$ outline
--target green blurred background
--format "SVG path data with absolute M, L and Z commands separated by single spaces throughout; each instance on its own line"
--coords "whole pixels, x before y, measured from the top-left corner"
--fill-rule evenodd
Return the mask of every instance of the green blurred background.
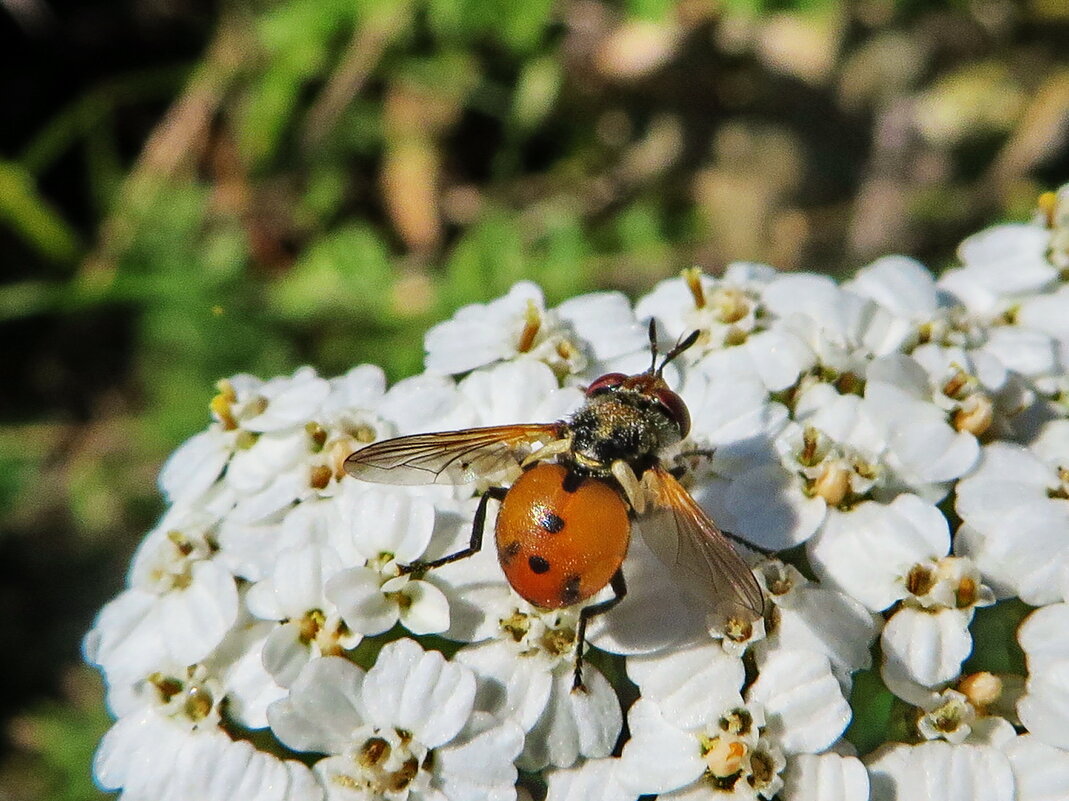
M 241 370 L 270 376 L 309 362 L 329 376 L 365 360 L 380 363 L 394 380 L 420 369 L 422 331 L 463 303 L 495 297 L 521 277 L 541 282 L 551 303 L 583 290 L 618 288 L 635 295 L 691 263 L 715 272 L 734 259 L 843 275 L 875 256 L 896 250 L 945 266 L 961 236 L 997 220 L 1027 218 L 1039 193 L 1069 179 L 1069 4 L 1062 0 L 782 0 L 286 0 L 213 3 L 193 0 L 0 0 L 0 639 L 8 654 L 0 687 L 0 799 L 91 799 L 88 759 L 107 722 L 96 674 L 79 664 L 79 640 L 99 606 L 120 589 L 129 554 L 162 509 L 154 478 L 167 452 L 206 423 L 215 380 Z

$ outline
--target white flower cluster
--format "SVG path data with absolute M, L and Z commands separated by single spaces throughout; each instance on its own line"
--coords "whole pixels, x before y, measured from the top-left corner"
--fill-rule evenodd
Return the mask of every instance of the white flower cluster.
M 938 279 L 908 257 L 881 258 L 843 285 L 814 274 L 781 274 L 764 265 L 733 264 L 720 279 L 689 269 L 632 305 L 616 292 L 585 295 L 548 309 L 537 286 L 523 282 L 491 304 L 467 307 L 426 334 L 427 372 L 387 388 L 382 371 L 366 364 L 330 380 L 307 368 L 265 382 L 244 374 L 221 382 L 211 406 L 214 422 L 173 454 L 159 480 L 169 508 L 135 555 L 125 591 L 103 609 L 85 642 L 86 658 L 104 672 L 115 724 L 99 746 L 94 767 L 97 781 L 129 801 L 353 799 L 511 799 L 533 790 L 551 799 L 723 799 L 1001 801 L 1065 798 L 1069 774 L 1069 193 L 1063 190 L 1035 223 L 994 227 L 962 243 L 959 265 Z M 496 477 L 458 486 L 374 486 L 346 476 L 342 461 L 361 445 L 400 434 L 563 419 L 583 401 L 582 387 L 606 371 L 641 372 L 650 365 L 645 323 L 653 318 L 666 341 L 698 330 L 701 336 L 665 373 L 691 410 L 689 490 L 720 526 L 757 547 L 744 551 L 767 597 L 765 618 L 746 632 L 709 632 L 705 614 L 637 536 L 623 565 L 630 592 L 616 609 L 591 621 L 584 690 L 571 689 L 578 609 L 547 611 L 524 603 L 507 585 L 491 548 L 425 573 L 400 570 L 466 547 L 479 498 Z M 968 669 L 976 610 L 1012 598 L 1036 608 L 1003 647 L 1023 650 L 1027 675 Z M 846 738 L 854 675 L 871 668 L 897 697 L 898 739 L 860 757 Z

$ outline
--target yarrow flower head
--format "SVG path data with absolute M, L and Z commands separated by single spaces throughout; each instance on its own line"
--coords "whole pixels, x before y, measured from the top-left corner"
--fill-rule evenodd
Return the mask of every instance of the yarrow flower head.
M 85 658 L 103 671 L 113 724 L 93 763 L 97 782 L 127 799 L 496 799 L 776 799 L 1044 799 L 1064 796 L 1069 770 L 1069 188 L 1044 198 L 1035 221 L 992 228 L 967 239 L 942 278 L 905 256 L 877 259 L 845 283 L 753 264 L 733 264 L 719 277 L 688 268 L 633 304 L 620 293 L 593 293 L 552 305 L 530 281 L 487 303 L 465 307 L 425 335 L 426 371 L 389 387 L 380 368 L 364 364 L 335 379 L 306 368 L 267 381 L 243 374 L 220 381 L 206 429 L 176 449 L 159 478 L 167 509 L 136 552 L 123 591 L 102 609 L 84 642 Z M 631 409 L 656 423 L 612 424 Z M 532 490 L 547 475 L 558 484 Z

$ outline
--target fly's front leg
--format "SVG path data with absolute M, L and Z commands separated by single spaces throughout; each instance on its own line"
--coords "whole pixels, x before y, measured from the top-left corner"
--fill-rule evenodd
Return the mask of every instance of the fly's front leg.
M 481 550 L 486 520 L 488 503 L 492 499 L 499 501 L 503 500 L 507 492 L 507 488 L 499 487 L 494 487 L 488 489 L 481 497 L 474 517 L 470 539 L 467 547 L 456 552 L 431 561 L 418 561 L 405 565 L 399 566 L 400 575 L 414 574 L 421 575 L 428 571 L 471 556 Z
M 580 610 L 576 646 L 576 651 L 573 684 L 572 691 L 587 692 L 582 680 L 583 657 L 587 625 L 590 618 L 607 612 L 620 603 L 628 593 L 622 569 L 617 569 L 611 580 L 611 586 L 614 593 L 613 597 L 601 602 L 584 607 Z

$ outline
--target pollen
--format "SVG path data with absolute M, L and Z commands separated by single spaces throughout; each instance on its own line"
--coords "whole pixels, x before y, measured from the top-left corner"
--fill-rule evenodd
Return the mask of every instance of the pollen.
M 738 773 L 743 767 L 743 761 L 747 754 L 747 748 L 744 743 L 729 736 L 718 736 L 703 742 L 703 757 L 710 775 L 717 778 L 726 778 Z
M 803 445 L 802 450 L 798 457 L 799 463 L 806 467 L 818 464 L 822 457 L 819 447 L 821 436 L 820 432 L 812 426 L 806 426 L 803 433 Z
M 546 631 L 541 640 L 541 645 L 544 651 L 552 656 L 561 656 L 570 653 L 574 647 L 576 636 L 575 631 L 569 628 L 555 628 Z
M 975 436 L 981 436 L 990 428 L 994 417 L 994 405 L 992 401 L 986 394 L 978 392 L 967 397 L 953 416 L 952 423 L 956 430 L 973 434 Z
M 746 317 L 750 310 L 750 304 L 743 292 L 738 289 L 730 287 L 723 287 L 716 290 L 713 295 L 713 305 L 716 310 L 718 319 L 725 324 L 735 323 Z
M 703 309 L 708 305 L 701 282 L 702 272 L 700 268 L 696 267 L 690 267 L 681 271 L 681 276 L 692 296 L 694 303 L 696 309 Z
M 1003 680 L 996 675 L 986 671 L 981 671 L 962 678 L 957 688 L 977 710 L 983 710 L 995 703 L 1001 698 L 1003 691 Z
M 230 382 L 224 379 L 217 383 L 218 394 L 212 398 L 209 404 L 210 410 L 219 420 L 225 430 L 237 429 L 238 425 L 233 413 L 233 406 L 236 402 L 237 396 Z
M 531 621 L 527 615 L 517 611 L 507 618 L 500 620 L 500 628 L 505 633 L 515 642 L 521 642 L 530 630 Z
M 210 692 L 197 686 L 194 686 L 189 689 L 183 706 L 183 710 L 188 718 L 193 721 L 200 721 L 205 719 L 211 712 L 214 705 L 214 698 Z
M 542 318 L 541 313 L 533 301 L 528 300 L 524 316 L 524 327 L 520 335 L 516 348 L 518 353 L 527 353 L 532 349 L 542 324 Z
M 753 636 L 753 622 L 744 618 L 731 618 L 726 621 L 724 632 L 724 636 L 729 640 L 738 643 L 743 643 L 749 641 Z
M 930 592 L 935 583 L 935 579 L 929 567 L 917 564 L 913 566 L 907 575 L 906 580 L 906 589 L 912 594 L 916 596 L 922 596 Z
M 323 465 L 313 466 L 310 472 L 309 486 L 319 491 L 329 486 L 331 480 L 334 476 L 334 472 L 330 467 Z
M 304 644 L 309 644 L 317 638 L 319 633 L 325 622 L 325 614 L 320 610 L 316 609 L 310 611 L 302 618 L 299 633 L 299 640 Z
M 380 737 L 372 737 L 367 740 L 361 748 L 357 757 L 358 764 L 365 768 L 371 768 L 380 764 L 388 759 L 392 749 L 388 742 L 384 739 Z
M 954 373 L 951 377 L 944 385 L 942 389 L 943 394 L 952 399 L 961 399 L 963 391 L 973 382 L 969 375 L 959 368 Z
M 162 702 L 167 703 L 176 695 L 181 692 L 184 686 L 183 682 L 174 677 L 162 675 L 164 674 L 157 672 L 147 677 L 147 681 L 155 687 Z
M 850 471 L 838 463 L 833 462 L 824 466 L 820 474 L 812 483 L 811 490 L 813 495 L 822 497 L 829 506 L 837 507 L 844 502 L 850 491 Z
M 776 775 L 776 770 L 774 762 L 768 754 L 756 750 L 751 756 L 750 761 L 750 774 L 749 781 L 750 785 L 754 787 L 761 787 L 768 786 L 773 780 Z
M 955 594 L 956 604 L 959 609 L 971 607 L 976 604 L 979 594 L 979 588 L 976 581 L 972 578 L 967 576 L 962 578 L 957 587 Z

